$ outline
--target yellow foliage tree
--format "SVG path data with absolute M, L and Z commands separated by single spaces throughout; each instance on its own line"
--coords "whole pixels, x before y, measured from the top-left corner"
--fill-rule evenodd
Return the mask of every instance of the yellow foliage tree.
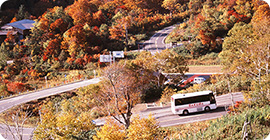
M 109 120 L 106 120 L 106 124 L 100 129 L 102 130 L 97 131 L 97 133 L 95 137 L 94 135 L 94 140 L 124 140 L 125 138 L 125 127 L 122 125 L 121 125 L 115 121 L 111 119 L 107 119 Z
M 91 120 L 88 112 L 82 112 L 78 113 L 71 109 L 71 106 L 68 101 L 62 101 L 61 110 L 62 111 L 58 111 L 61 109 L 54 106 L 57 106 L 52 102 L 47 103 L 47 104 L 42 111 L 41 120 L 38 125 L 34 133 L 34 139 L 70 139 L 75 137 L 79 137 L 82 133 L 87 132 L 94 129 L 95 127 Z
M 171 88 L 167 87 L 163 90 L 162 95 L 160 101 L 160 102 L 165 103 L 166 103 L 171 101 L 171 97 L 172 95 L 177 93 L 176 90 L 177 89 L 173 89 Z
M 172 15 L 172 11 L 173 13 L 175 9 L 179 8 L 180 4 L 179 5 L 178 0 L 164 0 L 162 6 L 163 7 L 166 9 L 170 10 L 170 16 Z
M 270 91 L 265 89 L 265 87 L 269 87 L 269 81 L 266 79 L 269 79 L 270 61 L 270 46 L 269 37 L 270 39 L 269 18 L 270 8 L 266 5 L 261 5 L 255 13 L 251 23 L 247 24 L 243 23 L 237 23 L 229 32 L 229 37 L 226 37 L 223 44 L 223 50 L 220 54 L 221 61 L 224 66 L 225 70 L 237 73 L 243 77 L 247 77 L 253 80 L 250 95 L 253 99 L 251 100 L 256 103 L 256 105 L 262 106 L 269 103 Z
M 144 118 L 140 119 L 139 116 L 136 116 L 132 121 L 130 126 L 127 131 L 127 139 L 130 140 L 153 140 L 158 139 L 160 135 L 159 132 L 160 132 L 158 128 L 159 128 L 158 124 L 154 117 L 151 116 L 151 115 L 147 117 L 149 118 Z
M 131 124 L 127 130 L 125 130 L 125 127 L 114 120 L 110 119 L 106 120 L 106 124 L 98 131 L 97 132 L 96 136 L 94 136 L 94 140 L 125 140 L 123 139 L 132 140 L 150 140 L 159 139 L 160 133 L 158 124 L 154 117 L 152 117 L 151 115 L 147 118 L 142 118 L 142 119 L 138 116 L 134 117 L 132 120 Z

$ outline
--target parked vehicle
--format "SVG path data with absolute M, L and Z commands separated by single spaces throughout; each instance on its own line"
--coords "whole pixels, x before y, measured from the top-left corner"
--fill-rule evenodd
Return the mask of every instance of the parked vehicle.
M 206 79 L 203 77 L 195 77 L 193 81 L 193 84 L 199 84 L 205 81 Z

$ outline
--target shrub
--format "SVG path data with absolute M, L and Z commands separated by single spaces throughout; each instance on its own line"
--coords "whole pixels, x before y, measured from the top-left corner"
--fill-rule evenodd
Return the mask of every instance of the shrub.
M 171 88 L 167 87 L 163 90 L 160 101 L 161 102 L 163 103 L 170 102 L 171 98 L 172 95 L 175 94 L 176 94 L 176 90 L 175 90 Z
M 268 105 L 262 108 L 249 108 L 243 109 L 245 110 L 240 113 L 235 115 L 226 115 L 226 116 L 211 123 L 207 130 L 205 132 L 205 138 L 208 139 L 242 139 L 242 129 L 245 121 L 250 121 L 250 128 L 248 125 L 247 130 L 248 132 L 249 130 L 249 134 L 248 138 L 251 139 L 255 139 L 259 138 L 260 139 L 264 136 L 268 135 L 268 134 L 270 130 L 269 119 L 267 119 L 270 113 L 270 106 Z
M 248 132 L 248 139 L 261 139 L 266 136 L 267 136 L 270 131 L 270 106 L 267 105 L 261 108 L 255 107 L 257 108 L 250 108 L 246 106 L 239 112 L 235 114 L 228 114 L 225 116 L 216 120 L 203 122 L 199 122 L 191 124 L 187 124 L 181 125 L 176 127 L 162 128 L 162 130 L 166 131 L 168 137 L 172 139 L 188 139 L 186 140 L 193 139 L 243 139 L 243 134 L 242 136 L 243 131 Z M 245 131 L 243 126 L 245 122 L 251 122 L 247 126 Z

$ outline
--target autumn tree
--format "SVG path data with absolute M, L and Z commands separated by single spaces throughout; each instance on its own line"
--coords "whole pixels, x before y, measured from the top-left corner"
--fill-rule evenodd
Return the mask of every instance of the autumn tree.
M 15 113 L 11 112 L 4 113 L 3 118 L 4 119 L 0 121 L 2 125 L 0 126 L 0 130 L 1 129 L 7 133 L 4 135 L 12 135 L 10 136 L 14 139 L 17 139 L 22 140 L 24 135 L 24 131 L 23 130 L 25 127 L 25 125 L 29 119 L 32 115 L 32 112 L 30 111 L 23 111 L 23 107 L 22 106 L 13 112 Z M 14 123 L 14 125 L 11 124 Z
M 203 48 L 201 50 L 205 52 L 199 52 L 203 54 L 204 53 L 215 50 L 222 50 L 219 48 L 217 48 L 216 41 L 216 37 L 219 36 L 221 37 L 225 35 L 224 31 L 226 30 L 224 26 L 218 17 L 222 17 L 221 13 L 223 12 L 221 11 L 220 11 L 215 7 L 211 7 L 211 6 L 206 4 L 206 5 L 203 6 L 201 13 L 197 15 L 195 23 L 195 29 L 194 29 L 197 33 L 198 34 L 197 38 L 200 39 Z
M 112 26 L 109 30 L 110 34 L 110 38 L 113 39 L 118 40 L 124 42 L 126 46 L 128 45 L 129 35 L 128 31 L 130 26 L 132 25 L 132 16 L 122 7 L 118 12 L 112 19 L 114 22 Z
M 30 14 L 26 11 L 25 10 L 24 4 L 23 6 L 22 4 L 19 8 L 18 12 L 15 16 L 17 22 L 18 21 L 25 19 L 29 19 L 30 18 Z
M 31 30 L 31 35 L 30 33 L 29 41 L 27 41 L 26 45 L 30 46 L 30 51 L 32 56 L 42 54 L 42 51 L 45 43 L 57 38 L 60 42 L 61 41 L 61 37 L 64 32 L 69 28 L 70 28 L 71 23 L 71 19 L 64 11 L 62 7 L 53 7 L 55 8 L 49 10 L 40 17 L 39 23 L 38 21 Z M 60 48 L 60 44 L 56 47 Z M 58 54 L 61 52 L 57 53 Z
M 152 78 L 148 78 L 152 80 L 153 84 L 154 83 L 159 87 L 165 82 L 164 75 L 161 73 L 178 73 L 183 76 L 185 72 L 189 71 L 188 70 L 187 66 L 187 62 L 184 57 L 172 51 L 167 49 L 153 55 L 149 52 L 143 52 L 132 62 L 136 65 L 141 67 L 145 72 L 149 72 L 148 75 L 148 76 L 152 76 Z
M 236 6 L 235 4 L 234 8 L 236 11 L 238 13 L 242 15 L 246 15 L 247 17 L 251 17 L 254 12 L 254 7 L 255 3 L 254 5 L 255 2 L 251 0 L 236 0 Z
M 94 135 L 94 140 L 124 140 L 125 138 L 125 127 L 122 125 L 118 123 L 114 120 L 110 119 L 107 119 L 106 122 L 97 133 L 95 137 Z
M 137 116 L 133 118 L 130 126 L 127 131 L 127 139 L 130 140 L 136 139 L 139 140 L 155 140 L 160 138 L 161 134 L 158 128 L 159 128 L 158 123 L 156 119 L 150 115 L 149 114 L 148 118 L 141 118 L 138 116 Z
M 250 96 L 256 99 L 255 102 L 258 101 L 258 105 L 262 105 L 269 102 L 269 90 L 266 90 L 265 86 L 269 86 L 268 80 L 269 76 L 270 49 L 269 44 L 269 36 L 270 32 L 269 28 L 269 14 L 262 14 L 270 11 L 268 6 L 264 12 L 259 10 L 254 14 L 256 15 L 251 24 L 247 24 L 241 23 L 235 25 L 229 33 L 229 37 L 225 39 L 223 46 L 224 49 L 220 55 L 223 64 L 227 70 L 236 72 L 242 76 L 251 78 L 253 82 L 252 86 L 253 86 Z M 264 4 L 258 8 L 264 8 Z M 258 18 L 262 19 L 258 23 Z
M 75 25 L 80 24 L 82 25 L 87 24 L 91 26 L 95 25 L 94 23 L 96 22 L 94 18 L 94 13 L 96 13 L 98 11 L 99 1 L 80 0 L 79 0 L 76 0 L 72 5 L 68 6 L 65 10 L 71 16 L 74 21 L 74 23 Z
M 244 50 L 246 50 L 247 46 L 251 44 L 252 44 L 256 37 L 256 35 L 255 35 L 251 25 L 249 24 L 241 23 L 234 24 L 236 25 L 229 31 L 228 35 L 231 37 L 226 38 L 224 41 L 223 46 L 223 50 L 220 54 L 221 60 L 225 68 L 225 69 L 229 69 L 230 71 L 234 71 L 238 69 L 240 70 L 242 70 L 236 67 L 238 67 L 246 64 L 248 64 L 240 60 L 241 56 L 244 56 Z
M 97 103 L 97 102 L 94 97 L 94 96 L 99 94 L 101 91 L 100 85 L 93 84 L 82 88 L 79 88 L 77 92 L 76 91 L 77 96 L 72 97 L 72 100 L 71 98 L 70 103 L 74 105 L 74 109 L 79 112 L 87 112 L 91 113 L 95 110 L 93 109 Z M 99 112 L 97 115 L 104 115 Z M 98 116 L 93 116 L 96 117 L 100 117 Z
M 98 27 L 94 28 L 93 29 L 86 24 L 83 26 L 80 24 L 74 26 L 64 33 L 64 38 L 62 42 L 61 43 L 61 49 L 66 50 L 69 54 L 70 57 L 74 59 L 77 57 L 84 57 L 80 55 L 90 54 L 92 55 L 100 52 L 101 51 L 100 46 L 99 47 L 101 41 L 100 40 L 96 34 L 99 30 Z
M 8 57 L 8 53 L 3 44 L 2 46 L 1 44 L 0 49 L 0 70 L 2 70 L 7 64 Z
M 7 33 L 7 37 L 4 41 L 4 42 L 9 44 L 10 45 L 14 44 L 15 42 L 15 36 L 12 31 L 8 31 Z
M 170 17 L 171 17 L 173 12 L 178 8 L 179 8 L 180 4 L 179 5 L 178 0 L 164 0 L 162 6 L 163 7 L 166 9 L 168 9 L 170 12 Z
M 148 118 L 140 118 L 139 116 L 135 116 L 132 120 L 130 125 L 128 129 L 126 131 L 122 124 L 117 123 L 115 120 L 110 119 L 106 120 L 106 122 L 104 126 L 103 125 L 99 131 L 97 131 L 97 135 L 93 138 L 96 140 L 110 139 L 115 140 L 122 140 L 126 139 L 131 140 L 137 139 L 135 140 L 151 140 L 160 139 L 162 135 L 159 130 L 159 128 L 157 120 L 155 120 L 155 118 L 150 115 Z
M 104 69 L 103 74 L 103 83 L 101 89 L 102 91 L 96 95 L 94 97 L 97 102 L 97 107 L 103 107 L 99 109 L 105 113 L 103 114 L 109 114 L 107 115 L 111 116 L 120 123 L 124 125 L 126 129 L 129 127 L 130 123 L 131 115 L 132 115 L 131 110 L 140 100 L 140 94 L 142 89 L 140 88 L 144 85 L 141 85 L 139 77 L 136 77 L 136 73 L 128 69 L 123 65 L 118 64 L 114 64 Z
M 248 53 L 247 53 L 252 62 L 252 64 L 250 64 L 250 68 L 245 70 L 249 75 L 252 75 L 252 77 L 256 77 L 253 84 L 253 90 L 254 90 L 253 94 L 253 98 L 255 93 L 255 98 L 259 99 L 257 103 L 262 106 L 268 103 L 270 98 L 270 92 L 268 88 L 266 88 L 270 86 L 269 81 L 270 77 L 269 72 L 270 66 L 270 41 L 269 43 L 270 35 L 270 28 L 269 30 L 270 22 L 270 8 L 268 4 L 264 4 L 264 5 L 259 6 L 257 11 L 254 14 L 254 16 L 251 22 L 258 38 L 254 42 L 254 43 L 249 46 Z
M 93 124 L 90 116 L 89 113 L 85 112 L 77 112 L 77 111 L 73 109 L 73 105 L 67 100 L 63 100 L 59 103 L 50 101 L 45 105 L 43 107 L 41 111 L 40 121 L 35 131 L 34 132 L 34 139 L 73 139 L 78 138 L 85 133 L 94 129 L 95 125 Z M 53 99 L 56 100 L 58 99 Z
M 201 3 L 204 3 L 200 0 L 190 0 L 188 4 L 189 9 L 195 11 L 199 10 L 202 6 L 203 4 Z

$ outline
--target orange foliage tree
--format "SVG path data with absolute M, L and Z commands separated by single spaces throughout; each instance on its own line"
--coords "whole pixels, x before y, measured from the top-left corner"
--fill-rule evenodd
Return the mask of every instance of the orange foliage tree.
M 80 0 L 77 0 L 71 5 L 66 8 L 67 13 L 71 16 L 74 21 L 74 24 L 83 24 L 81 25 L 87 24 L 91 26 L 96 25 L 93 23 L 98 22 L 94 20 L 96 20 L 98 16 L 102 16 L 102 12 L 101 11 L 94 15 L 94 13 L 98 11 L 98 7 L 99 3 L 98 1 Z M 102 19 L 101 17 L 100 19 Z
M 86 33 L 84 29 L 82 24 L 77 24 L 79 25 L 76 25 L 71 28 L 65 33 L 63 42 L 60 44 L 62 44 L 61 48 L 68 51 L 70 56 L 73 57 L 77 56 L 80 51 L 85 49 L 87 46 L 86 37 Z
M 7 34 L 7 38 L 3 41 L 10 43 L 14 43 L 15 41 L 15 36 L 13 35 L 13 31 L 8 31 Z
M 70 27 L 71 18 L 65 13 L 62 7 L 57 7 L 57 6 L 51 9 L 50 9 L 46 12 L 40 17 L 39 18 L 39 22 L 32 28 L 32 32 L 27 43 L 31 50 L 32 56 L 37 55 L 42 56 L 39 54 L 42 54 L 43 50 L 47 48 L 48 43 L 50 44 L 49 48 L 55 48 L 57 43 L 54 42 L 58 42 L 54 39 L 58 39 L 60 42 L 62 39 L 61 37 L 65 31 Z M 45 56 L 49 59 L 52 59 L 48 56 Z M 61 47 L 60 46 L 59 44 L 57 48 Z M 47 49 L 45 52 L 49 52 Z

